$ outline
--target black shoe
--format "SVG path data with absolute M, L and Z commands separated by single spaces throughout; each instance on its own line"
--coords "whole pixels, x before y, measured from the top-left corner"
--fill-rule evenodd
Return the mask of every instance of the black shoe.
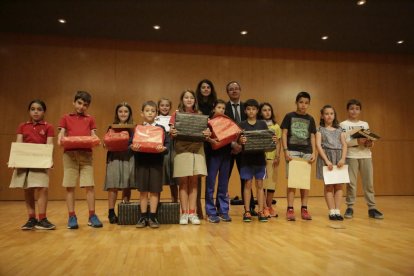
M 329 216 L 328 214 L 329 220 L 337 220 L 337 218 L 335 214 L 330 214 Z
M 353 218 L 353 209 L 348 207 L 345 212 L 344 217 L 348 219 Z
M 336 220 L 341 221 L 345 220 L 344 219 L 340 214 L 335 214 Z
M 250 211 L 251 216 L 258 216 L 258 213 L 253 209 L 255 208 L 251 208 Z
M 371 218 L 378 219 L 382 219 L 384 218 L 383 214 L 376 209 L 371 209 L 369 210 L 368 211 L 369 217 Z
M 35 227 L 38 222 L 36 218 L 29 218 L 29 219 L 22 227 L 21 225 L 21 230 L 31 230 Z
M 118 217 L 114 214 L 112 215 L 108 215 L 108 217 L 110 224 L 114 224 L 118 223 Z
M 53 230 L 57 227 L 46 219 L 48 218 L 44 218 L 44 219 L 38 221 L 38 222 L 35 226 L 36 229 L 45 230 Z
M 147 218 L 145 217 L 140 217 L 140 218 L 137 223 L 136 226 L 136 228 L 145 228 L 147 225 Z
M 159 228 L 159 226 L 160 226 L 158 221 L 156 217 L 152 218 L 151 217 L 148 221 L 149 227 L 152 228 Z

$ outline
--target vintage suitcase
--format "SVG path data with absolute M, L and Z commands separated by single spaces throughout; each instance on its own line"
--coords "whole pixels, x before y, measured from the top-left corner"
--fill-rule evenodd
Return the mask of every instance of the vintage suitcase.
M 135 132 L 132 144 L 137 144 L 140 146 L 138 152 L 156 153 L 160 153 L 156 149 L 159 145 L 163 146 L 165 137 L 164 136 L 164 129 L 158 126 L 153 126 L 149 125 L 145 126 L 143 125 L 139 125 L 135 127 Z
M 176 112 L 175 127 L 177 131 L 177 135 L 176 139 L 181 140 L 198 142 L 205 141 L 205 137 L 202 132 L 209 126 L 207 124 L 208 120 L 208 116 L 199 114 L 188 113 Z
M 241 131 L 240 127 L 231 119 L 225 115 L 217 115 L 212 119 L 208 121 L 208 125 L 209 125 L 212 131 L 211 139 L 216 139 L 219 141 L 216 143 L 212 143 L 211 145 L 213 149 L 218 149 L 224 146 L 229 144 L 234 141 L 236 141 Z
M 129 137 L 129 132 L 125 130 L 117 129 L 109 129 L 107 133 L 105 135 L 103 140 L 106 148 L 109 151 L 124 151 L 128 150 Z
M 98 137 L 94 136 L 69 136 L 65 137 L 61 137 L 61 143 L 63 147 L 67 150 L 68 149 L 81 149 L 79 148 L 89 149 L 100 144 L 100 140 Z
M 131 203 L 118 203 L 118 225 L 135 225 L 138 221 L 139 216 L 140 218 L 140 206 L 139 202 L 135 202 Z M 180 207 L 179 203 L 160 202 L 158 206 L 157 213 L 157 217 L 160 224 L 178 224 L 180 216 Z M 149 205 L 148 208 L 149 211 Z
M 246 152 L 270 151 L 272 151 L 276 149 L 276 144 L 272 139 L 274 132 L 271 130 L 256 130 L 254 131 L 243 131 L 242 133 L 247 139 L 246 143 L 243 147 L 243 151 Z

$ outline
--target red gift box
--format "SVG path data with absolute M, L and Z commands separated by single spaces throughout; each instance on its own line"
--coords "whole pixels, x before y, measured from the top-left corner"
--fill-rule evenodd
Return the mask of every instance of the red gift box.
M 64 148 L 65 150 L 72 149 L 91 149 L 91 148 L 100 144 L 100 140 L 98 137 L 94 136 L 69 136 L 67 137 L 62 137 L 61 140 L 61 144 Z
M 129 132 L 121 129 L 117 130 L 118 129 L 112 129 L 111 127 L 105 135 L 103 140 L 106 148 L 109 151 L 124 151 L 128 150 L 129 137 Z
M 235 122 L 225 115 L 220 114 L 209 120 L 208 124 L 211 129 L 212 133 L 211 138 L 218 141 L 217 143 L 211 143 L 212 149 L 218 149 L 222 147 L 231 143 L 232 142 L 237 140 L 241 130 L 240 128 Z
M 144 126 L 139 124 L 135 129 L 134 139 L 132 143 L 139 146 L 138 152 L 159 153 L 156 148 L 161 145 L 162 147 L 164 144 L 164 129 L 158 126 L 154 126 L 148 125 Z

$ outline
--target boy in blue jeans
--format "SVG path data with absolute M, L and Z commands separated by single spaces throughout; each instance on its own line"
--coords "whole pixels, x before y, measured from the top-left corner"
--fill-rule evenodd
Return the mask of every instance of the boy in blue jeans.
M 64 172 L 63 185 L 66 189 L 66 199 L 69 215 L 67 229 L 78 229 L 78 224 L 75 212 L 75 188 L 79 178 L 80 186 L 86 189 L 86 196 L 89 212 L 88 225 L 95 228 L 99 228 L 103 226 L 101 222 L 95 213 L 95 199 L 94 180 L 92 162 L 92 149 L 65 149 L 63 156 L 63 164 Z M 96 127 L 95 118 L 86 113 L 91 101 L 91 95 L 85 91 L 78 91 L 75 96 L 73 104 L 74 108 L 74 112 L 64 115 L 61 119 L 59 125 L 58 145 L 61 145 L 61 138 L 67 136 L 96 136 Z
M 267 222 L 268 218 L 263 214 L 264 202 L 263 180 L 266 176 L 266 159 L 264 151 L 262 152 L 254 152 L 252 153 L 242 152 L 241 159 L 240 177 L 245 181 L 244 191 L 244 202 L 245 212 L 243 216 L 243 222 L 252 222 L 252 215 L 250 211 L 251 190 L 252 188 L 253 178 L 255 178 L 258 206 L 258 218 L 260 222 Z M 266 122 L 262 120 L 257 120 L 257 116 L 259 108 L 259 103 L 253 99 L 249 99 L 244 104 L 244 111 L 247 116 L 247 120 L 241 122 L 239 126 L 244 130 L 248 131 L 261 130 L 267 130 L 268 128 Z M 242 135 L 239 140 L 240 145 L 246 144 L 247 138 Z M 277 138 L 274 134 L 273 139 L 277 143 Z
M 305 159 L 310 163 L 314 163 L 315 159 L 316 148 L 315 143 L 316 125 L 314 119 L 311 115 L 307 114 L 307 110 L 310 104 L 311 96 L 306 92 L 300 92 L 296 97 L 296 111 L 286 114 L 281 124 L 282 134 L 282 142 L 286 163 L 287 171 L 289 166 L 288 163 L 294 157 Z M 296 189 L 287 187 L 287 198 L 288 204 L 286 216 L 288 221 L 295 221 L 295 217 L 293 205 Z M 305 189 L 300 189 L 301 197 L 301 216 L 303 220 L 311 220 L 312 218 L 307 209 L 307 206 L 309 190 Z

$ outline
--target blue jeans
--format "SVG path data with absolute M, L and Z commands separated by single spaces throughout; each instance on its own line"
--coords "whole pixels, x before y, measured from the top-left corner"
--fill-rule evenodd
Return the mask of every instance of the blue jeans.
M 231 154 L 215 154 L 214 153 L 207 155 L 207 168 L 208 174 L 206 178 L 205 205 L 206 213 L 209 217 L 211 215 L 224 214 L 228 214 L 229 210 L 229 201 L 228 188 L 229 180 L 230 164 Z M 216 179 L 218 173 L 218 181 L 217 196 L 216 203 L 215 205 L 214 198 L 214 194 Z M 218 206 L 216 209 L 216 204 Z

